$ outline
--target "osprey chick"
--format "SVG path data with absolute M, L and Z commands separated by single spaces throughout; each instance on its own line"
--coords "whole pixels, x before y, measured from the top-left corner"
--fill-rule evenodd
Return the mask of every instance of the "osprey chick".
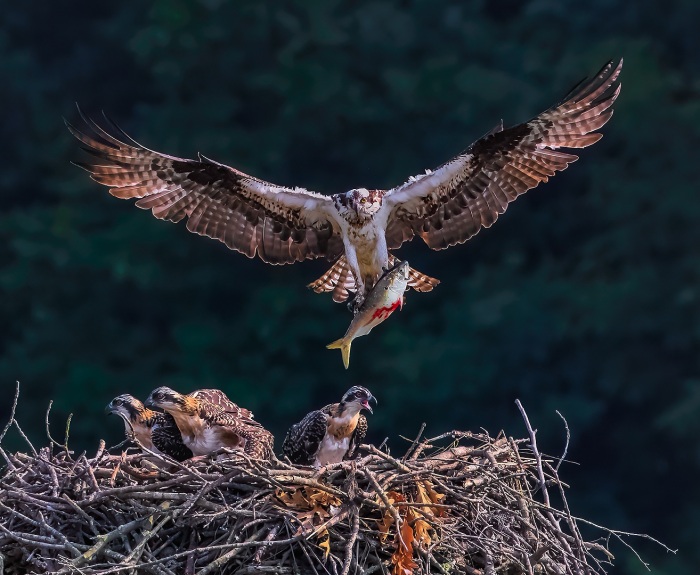
M 172 415 L 179 429 L 184 443 L 196 456 L 209 454 L 223 447 L 239 449 L 253 458 L 266 459 L 271 458 L 273 447 L 273 435 L 254 420 L 250 411 L 239 407 L 227 398 L 229 404 L 224 407 L 203 399 L 212 390 L 201 390 L 185 395 L 163 386 L 153 390 L 146 401 L 146 405 L 160 408 Z M 217 392 L 224 396 L 223 392 Z
M 226 412 L 238 417 L 246 419 L 254 419 L 254 415 L 250 410 L 241 407 L 234 403 L 223 391 L 216 389 L 202 389 L 194 391 L 189 394 L 190 397 L 206 402 L 221 409 Z
M 143 403 L 130 394 L 124 394 L 114 398 L 106 408 L 106 412 L 115 414 L 121 417 L 124 422 L 126 435 L 130 440 L 136 440 L 138 444 L 152 451 L 170 456 L 178 461 L 183 461 L 193 456 L 191 450 L 184 445 L 181 435 L 173 417 L 166 413 L 157 412 L 145 407 Z
M 283 454 L 296 464 L 320 467 L 355 457 L 358 447 L 366 435 L 368 426 L 366 417 L 360 413 L 363 408 L 373 413 L 369 401 L 377 401 L 367 388 L 353 385 L 344 395 L 339 403 L 330 404 L 305 416 L 301 422 L 292 425 L 285 438 L 283 445 Z

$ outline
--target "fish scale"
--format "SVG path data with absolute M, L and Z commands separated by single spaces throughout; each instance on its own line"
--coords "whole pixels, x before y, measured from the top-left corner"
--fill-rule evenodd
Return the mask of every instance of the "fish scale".
M 345 335 L 341 338 L 327 345 L 327 349 L 340 349 L 346 370 L 349 365 L 350 352 L 352 341 L 356 338 L 369 334 L 372 329 L 387 319 L 396 309 L 400 309 L 403 304 L 404 293 L 408 286 L 410 267 L 407 261 L 401 262 L 397 264 L 386 272 L 377 282 L 355 314 Z

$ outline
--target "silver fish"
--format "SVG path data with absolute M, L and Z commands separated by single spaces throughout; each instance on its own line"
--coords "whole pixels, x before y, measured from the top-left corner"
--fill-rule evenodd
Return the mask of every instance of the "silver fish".
M 410 269 L 408 261 L 398 263 L 384 274 L 378 281 L 367 296 L 355 315 L 347 331 L 343 337 L 327 345 L 327 349 L 341 349 L 345 370 L 349 365 L 350 350 L 352 342 L 355 338 L 366 335 L 377 325 L 381 323 L 389 317 L 394 310 L 403 308 L 404 293 L 407 289 Z

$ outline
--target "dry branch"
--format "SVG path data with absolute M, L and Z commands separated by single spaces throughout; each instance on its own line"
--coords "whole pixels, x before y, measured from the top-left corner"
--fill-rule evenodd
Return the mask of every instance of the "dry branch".
M 584 541 L 567 505 L 557 466 L 530 447 L 535 434 L 529 426 L 530 441 L 477 433 L 454 432 L 434 439 L 414 441 L 405 455 L 397 459 L 373 446 L 363 446 L 365 457 L 321 470 L 294 467 L 280 460 L 265 465 L 229 452 L 181 464 L 152 455 L 127 452 L 110 454 L 102 442 L 95 457 L 74 456 L 63 444 L 55 454 L 47 446 L 34 454 L 2 452 L 7 461 L 0 480 L 0 561 L 4 561 L 4 575 L 35 573 L 195 575 L 218 574 L 322 574 L 345 575 L 356 573 L 504 575 L 527 574 L 598 575 L 612 558 L 604 544 Z M 562 509 L 540 500 L 547 486 L 556 486 Z M 606 535 L 625 535 L 604 530 Z

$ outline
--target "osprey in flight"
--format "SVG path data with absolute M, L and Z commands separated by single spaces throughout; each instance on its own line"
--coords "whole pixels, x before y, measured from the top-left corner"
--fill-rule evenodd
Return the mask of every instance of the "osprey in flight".
M 79 164 L 98 182 L 110 187 L 110 194 L 122 199 L 137 198 L 136 206 L 151 210 L 156 218 L 177 222 L 187 217 L 187 230 L 219 240 L 252 259 L 256 254 L 266 263 L 283 264 L 323 257 L 336 262 L 330 270 L 310 286 L 317 292 L 332 291 L 335 302 L 347 299 L 349 290 L 358 294 L 357 306 L 391 262 L 391 252 L 417 235 L 432 249 L 439 250 L 464 242 L 486 227 L 491 226 L 513 200 L 566 167 L 578 157 L 560 148 L 582 148 L 597 142 L 603 135 L 596 132 L 612 117 L 611 107 L 619 94 L 622 60 L 616 65 L 608 63 L 596 76 L 577 85 L 564 100 L 525 123 L 505 129 L 500 124 L 462 153 L 433 171 L 429 170 L 388 191 L 362 188 L 329 195 L 272 184 L 202 156 L 195 160 L 182 159 L 149 150 L 122 133 L 123 142 L 84 116 L 84 120 L 95 135 L 87 135 L 68 124 L 69 129 L 99 160 L 97 164 Z M 420 291 L 430 291 L 439 282 L 411 269 L 410 286 Z

